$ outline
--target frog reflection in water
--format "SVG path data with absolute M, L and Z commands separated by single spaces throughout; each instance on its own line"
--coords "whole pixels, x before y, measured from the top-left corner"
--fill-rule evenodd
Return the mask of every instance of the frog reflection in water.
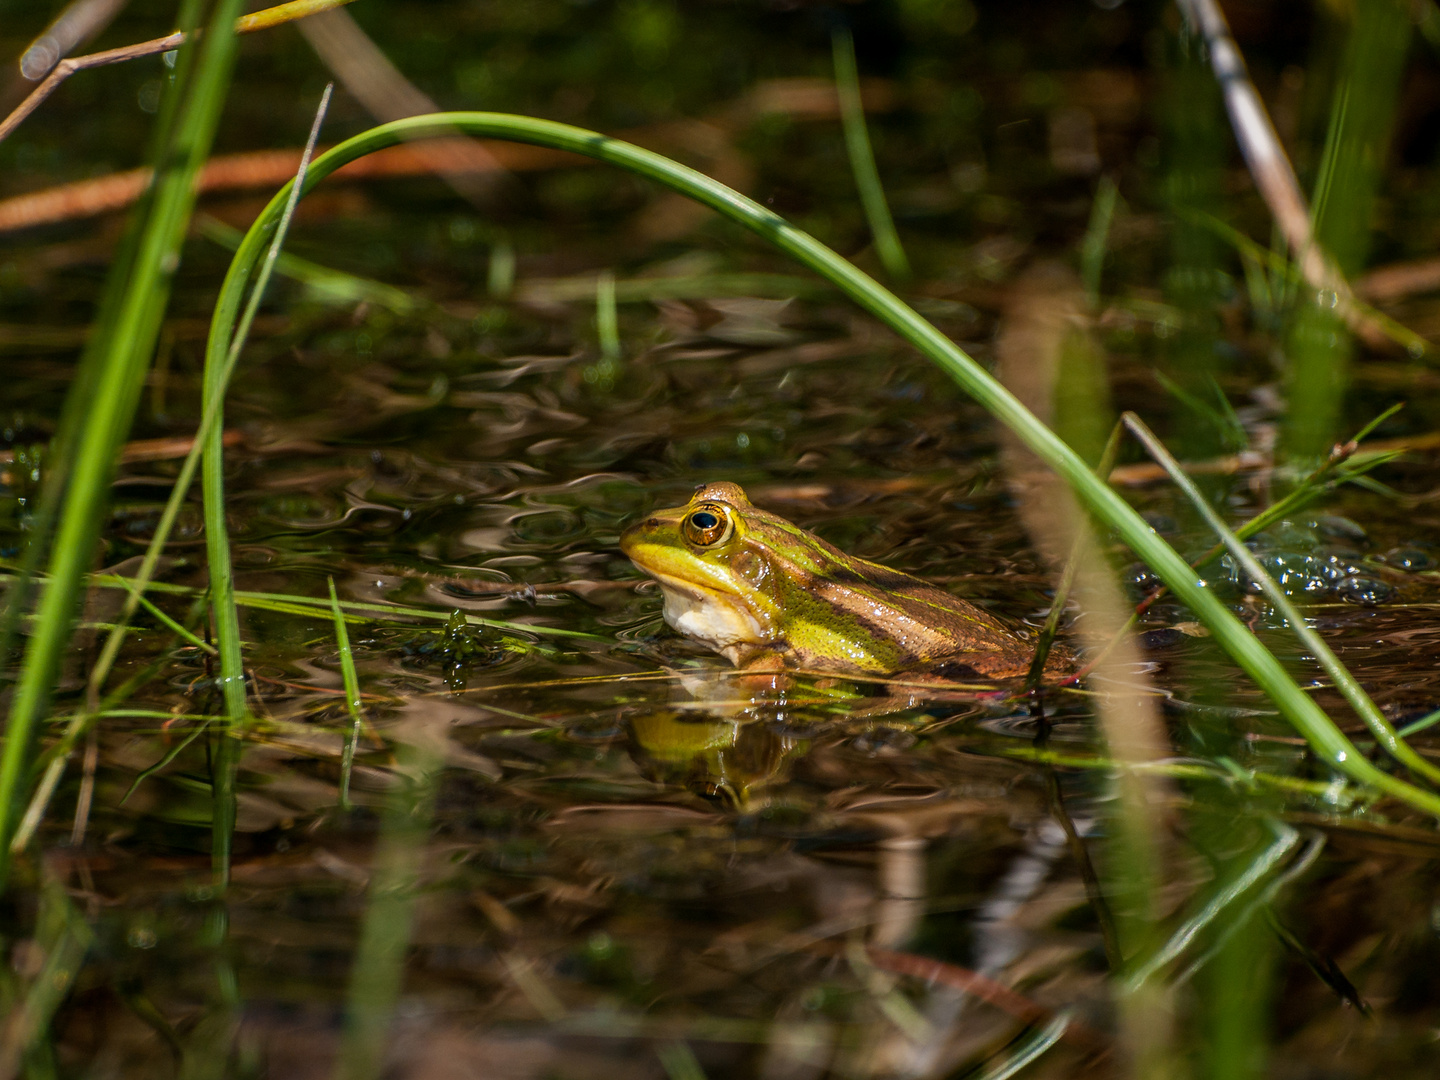
M 661 709 L 634 714 L 629 721 L 630 747 L 644 775 L 657 782 L 684 786 L 707 798 L 715 799 L 744 814 L 766 807 L 769 789 L 785 780 L 790 762 L 805 755 L 811 746 L 806 738 L 778 732 L 772 724 L 752 722 L 753 714 L 741 719 L 722 719 L 709 715 Z
M 664 597 L 664 618 L 671 627 L 718 652 L 740 668 L 756 671 L 795 669 L 836 674 L 880 676 L 913 673 L 944 679 L 1008 679 L 1026 674 L 1035 646 L 989 613 L 923 580 L 847 554 L 786 520 L 753 505 L 738 484 L 717 482 L 699 487 L 688 505 L 656 511 L 624 532 L 619 541 L 624 552 L 641 569 L 658 581 Z M 1068 667 L 1068 659 L 1056 652 L 1046 666 L 1052 675 Z

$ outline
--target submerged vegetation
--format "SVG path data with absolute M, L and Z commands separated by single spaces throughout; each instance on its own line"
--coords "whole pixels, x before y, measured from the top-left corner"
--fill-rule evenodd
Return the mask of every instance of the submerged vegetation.
M 914 0 L 827 5 L 303 0 L 248 14 L 239 0 L 87 2 L 43 13 L 0 2 L 18 75 L 0 129 L 0 346 L 12 375 L 3 428 L 4 740 L 0 761 L 0 1077 L 122 1076 L 874 1077 L 1428 1075 L 1440 1020 L 1434 885 L 1440 802 L 1436 490 L 1436 34 L 1433 4 L 1234 5 L 1235 38 L 1215 2 L 990 5 Z M 663 627 L 656 595 L 617 548 L 626 524 L 725 479 L 845 550 L 930 580 L 1033 632 L 1031 678 L 988 683 L 741 673 Z

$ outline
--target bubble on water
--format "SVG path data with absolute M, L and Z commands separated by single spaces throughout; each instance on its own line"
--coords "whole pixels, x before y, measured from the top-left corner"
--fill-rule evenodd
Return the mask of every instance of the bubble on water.
M 1125 573 L 1125 582 L 1141 593 L 1147 593 L 1162 584 L 1161 580 L 1146 564 L 1138 562 L 1128 567 Z
M 1151 511 L 1143 513 L 1141 516 L 1154 532 L 1164 535 L 1172 535 L 1178 531 L 1178 527 L 1174 518 L 1165 514 Z
M 1436 565 L 1436 560 L 1430 553 L 1417 547 L 1403 546 L 1391 550 L 1383 556 L 1384 561 L 1391 566 L 1408 571 L 1421 571 L 1433 569 Z
M 1329 584 L 1320 573 L 1320 560 L 1308 555 L 1287 553 L 1265 556 L 1260 563 L 1288 595 L 1299 595 L 1327 590 Z

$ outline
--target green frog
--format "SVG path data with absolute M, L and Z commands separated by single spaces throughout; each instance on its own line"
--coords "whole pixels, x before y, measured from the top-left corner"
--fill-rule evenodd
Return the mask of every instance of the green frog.
M 1027 673 L 1035 646 L 985 610 L 920 579 L 847 554 L 787 520 L 753 505 L 738 484 L 716 481 L 699 487 L 687 505 L 656 511 L 621 534 L 620 547 L 639 568 L 657 580 L 664 597 L 664 618 L 672 628 L 720 653 L 738 667 L 756 671 L 795 669 L 836 674 L 882 676 L 914 672 L 947 679 L 1018 677 Z M 1051 672 L 1066 662 L 1057 651 L 1046 666 Z

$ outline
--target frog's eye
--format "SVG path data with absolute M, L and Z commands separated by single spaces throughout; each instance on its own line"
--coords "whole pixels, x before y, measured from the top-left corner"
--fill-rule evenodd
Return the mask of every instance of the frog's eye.
M 728 539 L 733 527 L 728 514 L 718 507 L 702 506 L 688 515 L 682 525 L 682 531 L 686 540 L 697 547 L 709 547 Z

